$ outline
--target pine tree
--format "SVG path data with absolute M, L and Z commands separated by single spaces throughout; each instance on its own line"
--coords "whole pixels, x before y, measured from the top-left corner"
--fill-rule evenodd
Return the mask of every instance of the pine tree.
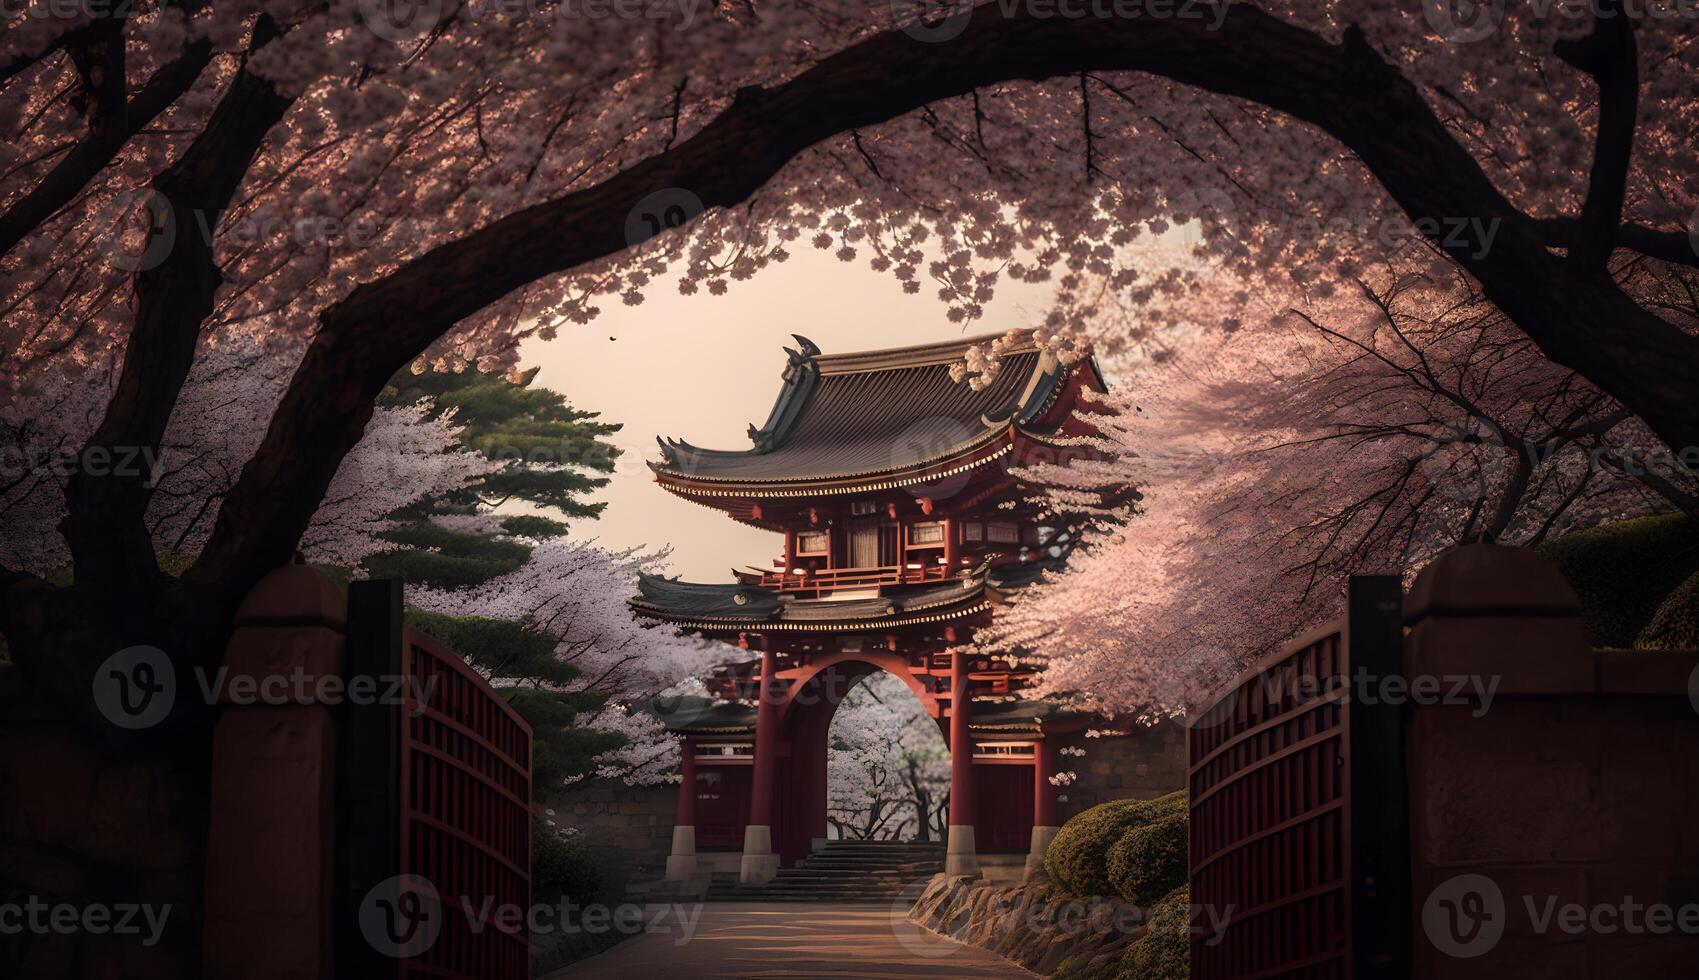
M 361 565 L 368 576 L 401 578 L 411 588 L 459 590 L 480 586 L 526 565 L 540 542 L 565 536 L 571 519 L 595 520 L 606 504 L 585 499 L 606 482 L 620 451 L 605 439 L 621 427 L 601 420 L 598 413 L 575 409 L 560 393 L 533 385 L 536 369 L 515 376 L 474 370 L 398 374 L 384 394 L 382 404 L 409 405 L 427 401 L 431 418 L 452 414 L 463 446 L 502 466 L 460 489 L 424 498 L 393 514 L 398 525 L 380 536 L 396 547 L 367 557 Z M 558 655 L 556 637 L 530 620 L 436 613 L 409 605 L 407 623 L 441 640 L 490 677 L 534 730 L 533 761 L 536 785 L 550 785 L 591 769 L 594 756 L 622 745 L 620 734 L 574 726 L 577 715 L 601 708 L 607 694 L 564 690 L 582 675 L 579 667 Z M 538 513 L 500 513 L 521 505 Z M 446 516 L 470 520 L 442 522 Z

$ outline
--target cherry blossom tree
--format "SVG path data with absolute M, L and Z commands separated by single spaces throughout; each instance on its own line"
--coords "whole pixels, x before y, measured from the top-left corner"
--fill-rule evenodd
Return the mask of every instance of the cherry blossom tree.
M 842 839 L 874 840 L 933 839 L 941 830 L 936 823 L 948 802 L 949 759 L 937 721 L 928 715 L 912 692 L 896 676 L 880 671 L 861 681 L 845 695 L 834 714 L 828 735 L 827 786 L 828 821 Z
M 630 711 L 632 702 L 677 693 L 737 653 L 724 644 L 681 635 L 667 627 L 639 623 L 630 613 L 626 601 L 635 593 L 638 571 L 655 569 L 665 555 L 608 551 L 586 542 L 559 538 L 538 542 L 521 568 L 474 585 L 454 589 L 409 585 L 406 598 L 412 606 L 438 615 L 517 624 L 539 640 L 535 657 L 522 656 L 519 649 L 533 644 L 503 641 L 473 660 L 500 687 L 506 689 L 533 726 L 563 754 L 588 756 L 584 765 L 570 759 L 549 759 L 548 771 L 573 780 L 591 774 L 639 786 L 673 778 L 678 760 L 676 741 L 653 714 Z M 436 518 L 457 528 L 500 528 L 499 515 Z
M 1620 3 L 1485 6 L 1485 20 L 1462 20 L 1448 1 L 1390 6 L 1369 0 L 1132 1 L 1078 7 L 1000 0 L 982 3 L 744 0 L 629 7 L 475 0 L 382 4 L 344 0 L 140 0 L 121 9 L 39 0 L 12 9 L 0 42 L 0 375 L 7 400 L 25 398 L 59 377 L 121 365 L 80 455 L 159 451 L 202 343 L 248 337 L 272 350 L 300 350 L 291 378 L 189 568 L 164 576 L 148 520 L 157 494 L 144 475 L 80 468 L 68 481 L 62 534 L 75 574 L 64 584 L 9 564 L 0 575 L 0 634 L 39 698 L 104 731 L 87 698 L 94 669 L 112 650 L 146 642 L 187 668 L 216 662 L 242 596 L 296 551 L 386 384 L 406 365 L 508 365 L 518 341 L 590 319 L 606 296 L 637 304 L 650 287 L 721 292 L 780 261 L 801 241 L 888 272 L 912 291 L 935 288 L 951 318 L 975 320 L 1002 280 L 1055 281 L 1059 299 L 1045 338 L 1070 351 L 1101 297 L 1177 282 L 1164 268 L 1117 268 L 1116 249 L 1188 221 L 1228 272 L 1208 289 L 1321 299 L 1385 259 L 1457 270 L 1546 357 L 1578 373 L 1675 450 L 1699 444 L 1699 345 L 1686 312 L 1664 308 L 1652 280 L 1699 263 L 1689 240 L 1699 188 L 1689 156 L 1695 23 Z M 172 724 L 131 740 L 207 737 L 208 715 L 188 704 Z
M 444 1 L 395 21 L 355 2 L 143 3 L 130 18 L 73 16 L 41 0 L 4 35 L 3 78 L 5 375 L 19 391 L 44 369 L 73 370 L 121 347 L 123 367 L 91 447 L 157 447 L 201 337 L 244 332 L 307 345 L 262 441 L 221 503 L 206 547 L 175 587 L 196 593 L 164 602 L 145 533 L 152 490 L 136 477 L 72 478 L 66 539 L 77 569 L 75 595 L 24 588 L 31 614 L 6 617 L 13 653 L 28 660 L 44 642 L 22 624 L 83 621 L 92 596 L 129 596 L 143 625 L 149 609 L 206 609 L 140 628 L 164 646 L 207 656 L 246 589 L 294 551 L 384 384 L 404 364 L 510 361 L 515 341 L 592 317 L 600 295 L 633 303 L 669 269 L 716 292 L 782 259 L 796 239 L 887 270 L 914 290 L 930 279 L 956 319 L 974 319 L 1002 276 L 1058 282 L 1057 338 L 1078 327 L 1086 274 L 1133 282 L 1141 271 L 1113 267 L 1115 246 L 1189 219 L 1247 289 L 1322 290 L 1379 255 L 1408 253 L 1457 267 L 1547 356 L 1580 372 L 1675 447 L 1699 443 L 1690 400 L 1699 341 L 1619 273 L 1621 257 L 1693 267 L 1687 234 L 1696 191 L 1682 151 L 1695 56 L 1689 18 L 1633 16 L 1604 0 L 1598 17 L 1520 8 L 1487 23 L 1455 23 L 1445 3 L 1394 9 L 1361 1 L 1103 5 L 1070 17 L 1022 4 L 988 3 L 938 21 L 936 5 L 767 2 L 645 8 L 645 17 L 598 16 L 573 6 Z M 65 663 L 73 689 L 108 637 Z
M 0 408 L 0 455 L 6 470 L 0 501 L 0 554 L 9 565 L 44 572 L 64 567 L 70 557 L 56 528 L 66 515 L 65 483 L 81 467 L 143 472 L 154 490 L 146 521 L 153 546 L 179 569 L 195 556 L 210 532 L 214 513 L 264 433 L 265 423 L 287 385 L 290 363 L 248 342 L 205 350 L 191 372 L 169 426 L 156 451 L 103 457 L 80 454 L 112 390 L 113 371 L 83 372 Z M 460 490 L 490 471 L 493 465 L 481 455 L 462 449 L 453 416 L 433 416 L 428 405 L 418 403 L 379 408 L 363 437 L 344 460 L 299 544 L 308 561 L 347 566 L 384 547 L 378 536 L 398 525 L 393 512 L 425 498 Z
M 1497 308 L 1455 281 L 1412 280 L 1380 293 L 1363 286 L 1308 309 L 1268 310 L 1266 301 L 1250 302 L 1241 312 L 1269 320 L 1258 328 L 1175 327 L 1150 354 L 1126 366 L 1124 384 L 1103 400 L 1097 458 L 1035 468 L 1029 475 L 1055 506 L 1098 523 L 1065 572 L 1018 597 L 979 642 L 1034 649 L 1047 666 L 1041 690 L 1079 695 L 1113 711 L 1148 717 L 1182 710 L 1237 668 L 1338 611 L 1343 584 L 1350 574 L 1396 572 L 1409 576 L 1444 548 L 1476 539 L 1531 546 L 1566 530 L 1667 509 L 1699 514 L 1699 480 L 1634 417 L 1585 380 L 1541 357 Z M 1141 489 L 1137 515 L 1103 504 L 1104 489 L 1132 483 Z

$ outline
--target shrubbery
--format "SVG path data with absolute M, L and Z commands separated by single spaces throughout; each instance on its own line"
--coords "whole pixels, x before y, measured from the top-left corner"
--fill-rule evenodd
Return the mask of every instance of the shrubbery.
M 1130 829 L 1107 850 L 1107 878 L 1119 894 L 1128 901 L 1140 906 L 1154 906 L 1175 889 L 1186 883 L 1188 871 L 1188 817 L 1183 811 Z
M 1699 649 L 1699 573 L 1695 573 L 1669 594 L 1635 642 L 1636 648 L 1660 650 L 1688 650 Z
M 1186 980 L 1189 976 L 1189 962 L 1191 913 L 1189 887 L 1181 885 L 1151 907 L 1146 933 L 1128 947 L 1115 980 Z
M 1681 583 L 1699 573 L 1699 522 L 1681 515 L 1665 515 L 1620 521 L 1568 534 L 1542 543 L 1535 550 L 1541 556 L 1555 562 L 1579 596 L 1591 642 L 1598 647 L 1631 648 L 1661 605 Z
M 602 885 L 600 865 L 586 849 L 563 836 L 550 825 L 540 819 L 533 822 L 532 879 L 533 901 L 552 904 L 564 896 L 582 903 L 594 898 Z
M 1062 827 L 1046 851 L 1044 863 L 1047 873 L 1057 885 L 1077 896 L 1113 894 L 1115 889 L 1108 876 L 1109 850 L 1127 831 L 1186 811 L 1186 797 L 1182 791 L 1152 800 L 1120 800 L 1098 805 L 1075 816 Z

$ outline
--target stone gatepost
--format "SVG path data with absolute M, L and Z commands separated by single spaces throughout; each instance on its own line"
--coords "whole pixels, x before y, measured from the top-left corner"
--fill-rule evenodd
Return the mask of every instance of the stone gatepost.
M 1404 669 L 1409 691 L 1407 755 L 1409 796 L 1414 975 L 1435 980 L 1566 977 L 1580 979 L 1693 976 L 1698 939 L 1678 928 L 1655 927 L 1656 917 L 1699 905 L 1699 689 L 1699 651 L 1591 650 L 1575 593 L 1555 566 L 1526 549 L 1473 545 L 1448 551 L 1421 573 L 1407 598 Z
M 306 565 L 292 565 L 266 576 L 239 608 L 217 693 L 221 712 L 214 733 L 205 883 L 206 914 L 202 940 L 206 974 L 224 980 L 320 980 L 334 976 L 333 904 L 335 861 L 336 721 L 332 707 L 314 701 L 319 679 L 341 679 L 347 602 L 330 580 Z

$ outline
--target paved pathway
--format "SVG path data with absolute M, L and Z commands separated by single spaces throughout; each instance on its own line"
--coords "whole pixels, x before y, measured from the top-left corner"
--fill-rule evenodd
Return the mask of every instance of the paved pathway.
M 709 903 L 684 907 L 686 916 L 701 911 L 687 939 L 674 914 L 656 918 L 656 930 L 626 941 L 607 952 L 550 975 L 554 978 L 585 978 L 715 980 L 726 978 L 900 978 L 909 977 L 1030 978 L 1037 976 L 985 950 L 955 943 L 912 925 L 901 910 L 888 904 L 775 903 L 771 904 Z

